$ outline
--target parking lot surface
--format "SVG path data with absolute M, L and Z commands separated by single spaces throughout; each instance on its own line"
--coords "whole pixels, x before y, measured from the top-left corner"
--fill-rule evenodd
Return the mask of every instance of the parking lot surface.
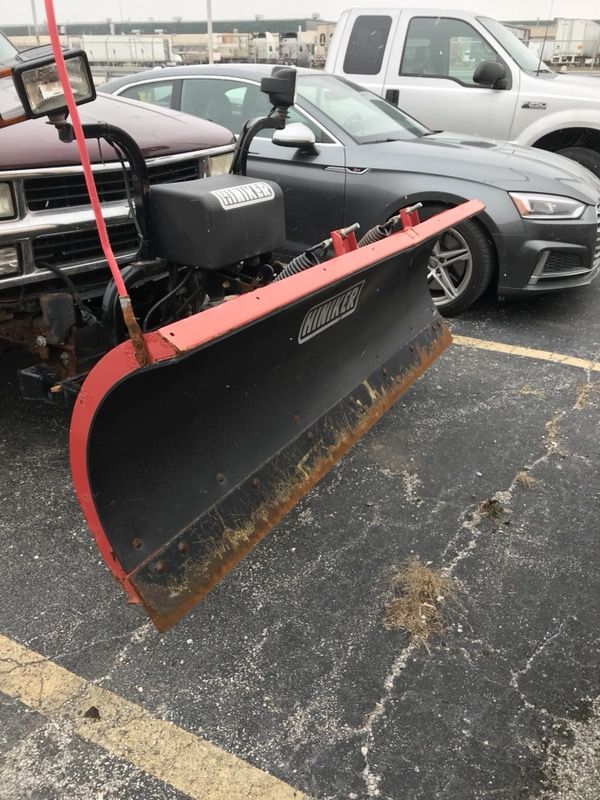
M 524 301 L 486 301 L 451 324 L 456 335 L 491 342 L 490 350 L 455 344 L 284 520 L 188 617 L 166 634 L 157 634 L 139 608 L 128 606 L 97 554 L 74 498 L 67 465 L 68 415 L 18 400 L 15 356 L 6 357 L 0 382 L 0 539 L 3 565 L 0 598 L 0 794 L 2 800 L 273 797 L 499 800 L 596 800 L 600 795 L 600 558 L 600 370 L 600 282 L 588 289 Z M 457 601 L 446 609 L 446 632 L 425 647 L 382 625 L 392 568 L 413 556 L 455 579 Z M 588 368 L 507 353 L 498 343 L 548 351 L 594 362 Z M 534 481 L 525 487 L 516 476 L 525 471 Z

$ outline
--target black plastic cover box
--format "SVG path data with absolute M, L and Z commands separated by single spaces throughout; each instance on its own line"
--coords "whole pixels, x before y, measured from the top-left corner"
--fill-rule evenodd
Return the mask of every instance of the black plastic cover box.
M 275 182 L 227 174 L 210 178 L 151 186 L 150 196 L 152 224 L 150 232 L 154 254 L 173 263 L 199 267 L 209 270 L 219 269 L 253 256 L 269 253 L 282 247 L 285 242 L 285 224 L 283 192 Z

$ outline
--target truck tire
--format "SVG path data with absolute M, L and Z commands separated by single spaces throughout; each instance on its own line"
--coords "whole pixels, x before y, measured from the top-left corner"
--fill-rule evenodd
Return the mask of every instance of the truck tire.
M 440 312 L 446 316 L 452 316 L 462 312 L 479 299 L 490 285 L 495 272 L 495 253 L 481 225 L 475 220 L 467 220 L 444 232 L 435 243 L 428 265 L 428 282 L 434 302 Z M 420 219 L 424 220 L 444 210 L 443 206 L 426 205 L 419 213 Z
M 558 154 L 575 161 L 585 167 L 600 178 L 600 153 L 585 147 L 570 147 L 556 151 Z

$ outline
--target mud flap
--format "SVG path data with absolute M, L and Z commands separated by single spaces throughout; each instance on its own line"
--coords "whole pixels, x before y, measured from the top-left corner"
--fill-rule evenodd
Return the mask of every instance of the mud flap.
M 426 285 L 426 264 L 433 236 L 482 210 L 479 202 L 473 200 L 406 231 L 146 335 L 152 365 L 140 369 L 128 341 L 111 350 L 90 373 L 76 402 L 71 429 L 71 461 L 77 495 L 106 563 L 133 599 L 141 602 L 158 628 L 165 631 L 224 577 L 442 353 L 451 340 L 449 331 L 435 309 Z

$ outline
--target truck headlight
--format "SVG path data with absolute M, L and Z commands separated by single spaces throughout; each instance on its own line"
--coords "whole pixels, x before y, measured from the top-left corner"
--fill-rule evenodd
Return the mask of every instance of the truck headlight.
M 209 164 L 210 176 L 214 176 L 226 174 L 229 172 L 233 158 L 233 152 L 226 153 L 209 157 Z
M 0 276 L 16 274 L 20 272 L 19 252 L 17 247 L 12 246 L 10 247 L 0 247 Z
M 14 206 L 11 188 L 9 183 L 0 183 L 0 219 L 7 219 L 15 216 Z
M 548 219 L 558 220 L 563 219 L 577 219 L 582 216 L 586 208 L 586 204 L 571 198 L 544 194 L 520 193 L 508 192 L 522 218 L 539 220 Z

